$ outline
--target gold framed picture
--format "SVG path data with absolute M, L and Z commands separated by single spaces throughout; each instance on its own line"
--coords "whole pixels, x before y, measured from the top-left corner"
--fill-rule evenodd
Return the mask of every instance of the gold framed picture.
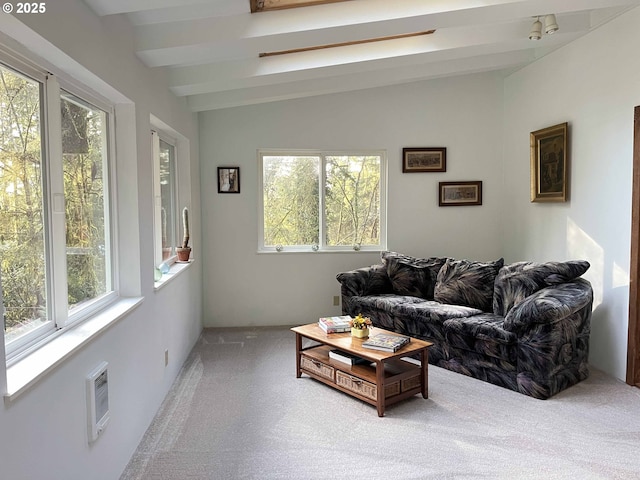
M 403 160 L 402 169 L 403 173 L 422 172 L 446 172 L 446 147 L 421 147 L 417 148 L 403 148 Z
M 439 182 L 439 206 L 459 206 L 482 205 L 482 181 L 460 181 L 456 182 Z
M 531 202 L 566 202 L 568 198 L 568 180 L 569 168 L 567 151 L 568 139 L 568 122 L 531 132 L 530 137 L 531 198 Z

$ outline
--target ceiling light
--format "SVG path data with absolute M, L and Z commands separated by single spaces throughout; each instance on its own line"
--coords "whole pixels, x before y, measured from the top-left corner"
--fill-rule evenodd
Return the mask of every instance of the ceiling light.
M 533 23 L 531 31 L 529 35 L 529 39 L 532 40 L 540 40 L 542 35 L 542 24 L 539 19 L 539 17 L 536 17 L 536 21 Z
M 556 32 L 559 28 L 556 22 L 556 18 L 554 14 L 549 14 L 545 16 L 545 33 L 548 34 L 552 34 Z

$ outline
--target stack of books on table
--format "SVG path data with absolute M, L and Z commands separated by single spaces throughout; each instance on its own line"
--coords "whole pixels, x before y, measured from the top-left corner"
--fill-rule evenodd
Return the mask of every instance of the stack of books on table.
M 366 364 L 372 363 L 370 361 L 347 352 L 344 352 L 340 350 L 329 350 L 329 358 L 351 365 Z
M 319 320 L 319 326 L 327 333 L 337 333 L 346 332 L 350 331 L 350 327 L 349 323 L 352 317 L 348 316 L 343 316 L 321 317 Z
M 362 347 L 377 350 L 389 352 L 394 352 L 410 342 L 410 337 L 401 335 L 389 334 L 377 334 L 366 341 L 362 343 Z

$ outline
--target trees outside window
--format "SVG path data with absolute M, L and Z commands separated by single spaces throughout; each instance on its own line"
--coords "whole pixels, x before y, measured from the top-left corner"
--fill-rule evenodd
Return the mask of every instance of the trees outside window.
M 385 246 L 385 204 L 386 160 L 383 152 L 351 152 L 347 153 L 305 152 L 275 152 L 259 151 L 259 160 L 262 173 L 261 192 L 261 233 L 260 250 L 267 251 L 370 250 L 379 250 Z
M 43 204 L 43 141 L 41 132 L 42 88 L 38 82 L 0 65 L 0 272 L 3 288 L 5 343 L 50 323 L 48 308 L 48 292 L 46 282 L 45 222 Z
M 61 99 L 62 143 L 66 229 L 66 243 L 68 299 L 70 309 L 104 294 L 111 288 L 107 262 L 108 244 L 105 219 L 108 219 L 108 210 L 105 201 L 105 174 L 108 170 L 107 159 L 107 134 L 106 113 L 85 103 L 77 97 L 64 92 Z
M 0 63 L 0 274 L 2 278 L 2 299 L 5 309 L 4 324 L 6 352 L 10 354 L 49 333 L 78 321 L 102 299 L 114 294 L 109 197 L 110 171 L 109 154 L 109 112 L 61 88 L 56 78 L 43 72 L 25 73 L 20 69 Z

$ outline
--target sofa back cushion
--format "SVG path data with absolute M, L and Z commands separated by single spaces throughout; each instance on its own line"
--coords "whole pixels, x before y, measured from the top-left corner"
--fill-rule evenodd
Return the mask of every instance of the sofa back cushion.
M 432 300 L 434 299 L 434 289 L 438 272 L 447 259 L 434 257 L 424 259 L 412 257 L 394 252 L 385 251 L 380 254 L 383 262 L 387 268 L 387 273 L 393 288 L 394 293 L 401 295 L 407 295 Z
M 589 262 L 580 260 L 581 261 L 551 262 L 544 263 L 526 262 L 518 262 L 503 267 L 496 277 L 493 300 L 493 313 L 497 315 L 506 316 L 511 309 L 529 296 L 545 287 L 569 282 L 584 274 L 590 266 Z
M 465 260 L 456 260 L 448 259 L 438 273 L 435 288 L 434 299 L 441 303 L 467 306 L 479 309 L 485 312 L 491 312 L 494 293 L 494 282 L 499 271 L 505 263 L 502 258 L 493 262 L 480 262 Z
M 339 273 L 336 277 L 341 284 L 341 294 L 348 296 L 353 296 L 384 294 L 393 292 L 391 284 L 388 277 L 385 265 L 377 264 L 369 267 L 364 267 L 350 271 Z

